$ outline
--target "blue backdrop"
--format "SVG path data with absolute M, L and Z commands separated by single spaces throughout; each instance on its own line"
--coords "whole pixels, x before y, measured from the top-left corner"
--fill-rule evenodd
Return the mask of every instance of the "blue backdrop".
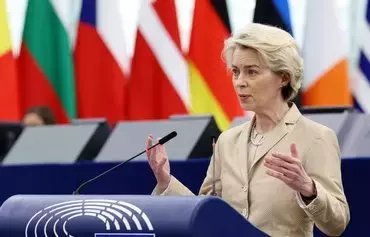
M 17 166 L 0 166 L 0 188 L 1 186 L 0 199 L 1 203 L 13 194 L 71 194 L 81 183 L 94 176 L 112 167 L 115 163 L 101 163 L 81 162 L 76 164 L 64 165 L 39 165 Z M 363 236 L 370 233 L 368 225 L 369 221 L 370 205 L 370 158 L 358 158 L 354 159 L 343 159 L 342 166 L 343 183 L 351 212 L 351 221 L 344 235 L 342 236 Z M 88 185 L 79 192 L 82 194 L 140 194 L 145 195 L 150 194 L 155 185 L 155 180 L 147 162 L 138 162 L 134 161 L 119 168 Z M 206 173 L 207 168 L 209 163 L 209 159 L 201 159 L 197 160 L 190 160 L 179 162 L 171 162 L 171 169 L 173 174 L 194 192 L 197 193 Z M 316 233 L 317 236 L 321 235 Z

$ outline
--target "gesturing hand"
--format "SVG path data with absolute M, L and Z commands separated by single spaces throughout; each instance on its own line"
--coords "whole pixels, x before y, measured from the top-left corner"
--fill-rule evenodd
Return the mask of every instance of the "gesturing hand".
M 278 179 L 282 181 L 295 191 L 299 192 L 302 196 L 307 197 L 312 197 L 315 193 L 315 186 L 313 180 L 308 176 L 303 167 L 300 158 L 299 160 L 297 149 L 295 143 L 290 146 L 291 155 L 287 155 L 278 153 L 273 153 L 272 155 L 265 158 L 264 164 L 268 169 L 267 174 Z
M 167 153 L 166 153 L 164 145 L 159 145 L 149 150 L 147 150 L 146 153 L 148 158 L 149 164 L 154 174 L 157 181 L 157 185 L 160 192 L 163 192 L 168 186 L 170 182 L 171 177 L 170 172 L 170 168 Z M 151 135 L 149 135 L 147 140 L 146 149 L 147 149 L 152 146 L 152 141 L 153 139 Z M 157 139 L 158 143 L 159 139 Z

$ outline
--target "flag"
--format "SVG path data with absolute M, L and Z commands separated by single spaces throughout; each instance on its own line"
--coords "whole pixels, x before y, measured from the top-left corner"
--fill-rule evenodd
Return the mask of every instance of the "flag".
M 71 39 L 63 23 L 59 17 L 70 10 L 65 11 L 62 6 L 68 6 L 67 1 L 37 0 L 29 0 L 27 8 L 21 50 L 19 58 L 19 68 L 20 84 L 22 99 L 22 108 L 23 114 L 29 107 L 42 104 L 49 107 L 53 110 L 58 122 L 64 123 L 75 117 L 76 113 L 75 92 L 75 85 L 73 63 L 73 59 L 71 47 Z
M 17 121 L 20 119 L 19 87 L 16 69 L 16 65 L 14 57 L 13 57 L 11 41 L 8 24 L 6 7 L 5 0 L 0 0 L 0 66 L 0 120 Z
M 74 57 L 75 64 L 77 108 L 79 118 L 100 117 L 106 117 L 110 122 L 114 123 L 124 119 L 124 95 L 126 80 L 124 72 L 124 62 L 127 58 L 125 51 L 125 46 L 123 30 L 121 26 L 121 22 L 119 7 L 119 0 L 101 1 L 103 0 L 83 0 Z
M 290 16 L 290 12 L 288 2 L 287 0 L 257 0 L 256 3 L 253 19 L 253 22 L 278 27 L 292 34 L 293 34 Z
M 132 62 L 132 67 L 131 76 L 128 85 L 128 117 L 131 119 L 165 119 L 174 114 L 187 114 L 190 101 L 188 75 L 188 70 L 186 60 L 181 51 L 177 21 L 175 4 L 173 0 L 160 0 L 154 1 L 145 0 L 141 7 L 139 15 L 139 22 L 134 54 Z
M 352 82 L 352 92 L 354 97 L 355 107 L 363 112 L 370 113 L 370 44 L 369 46 L 370 38 L 370 1 L 367 1 L 365 11 L 360 20 L 360 27 L 359 36 L 357 40 L 355 40 L 359 42 L 359 54 L 357 62 L 357 66 L 354 71 L 355 73 Z
M 311 0 L 307 2 L 307 16 L 304 41 L 303 50 L 304 64 L 305 72 L 303 84 L 303 104 L 310 106 L 352 106 L 352 99 L 350 91 L 347 53 L 344 32 L 340 29 L 335 9 L 335 1 L 331 0 L 324 1 L 316 0 Z
M 288 0 L 257 0 L 253 18 L 253 22 L 263 24 L 274 26 L 289 32 L 293 37 L 293 33 L 289 7 Z M 299 108 L 301 105 L 301 96 L 300 91 L 294 100 L 294 102 Z
M 221 130 L 229 128 L 230 122 L 236 117 L 244 114 L 233 87 L 231 75 L 228 71 L 225 63 L 221 58 L 224 42 L 230 35 L 230 26 L 227 11 L 226 2 L 217 0 L 195 0 L 193 24 L 190 40 L 190 43 L 188 56 L 190 72 L 191 102 L 191 113 L 195 114 L 202 113 L 209 113 L 213 114 L 218 125 Z

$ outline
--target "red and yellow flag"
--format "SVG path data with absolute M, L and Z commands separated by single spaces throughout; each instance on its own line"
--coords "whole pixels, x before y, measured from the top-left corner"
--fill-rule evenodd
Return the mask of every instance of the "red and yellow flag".
M 225 41 L 230 35 L 230 30 L 228 29 L 227 14 L 226 1 L 196 0 L 195 4 L 193 24 L 189 49 L 190 80 L 191 98 L 191 112 L 196 114 L 201 113 L 210 113 L 214 115 L 217 123 L 221 130 L 229 128 L 230 122 L 237 116 L 243 115 L 243 111 L 239 103 L 235 92 L 233 88 L 231 75 L 227 71 L 226 64 L 222 61 L 221 54 Z
M 8 24 L 6 7 L 5 0 L 0 0 L 0 86 L 0 120 L 14 121 L 18 121 L 21 116 L 20 112 L 18 80 L 16 70 L 16 65 L 15 60 L 12 53 L 12 48 L 11 41 Z

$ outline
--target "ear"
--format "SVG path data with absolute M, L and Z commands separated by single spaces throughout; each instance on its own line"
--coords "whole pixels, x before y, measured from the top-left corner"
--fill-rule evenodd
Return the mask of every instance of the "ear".
M 281 88 L 283 88 L 288 85 L 290 81 L 290 77 L 288 73 L 281 73 Z

